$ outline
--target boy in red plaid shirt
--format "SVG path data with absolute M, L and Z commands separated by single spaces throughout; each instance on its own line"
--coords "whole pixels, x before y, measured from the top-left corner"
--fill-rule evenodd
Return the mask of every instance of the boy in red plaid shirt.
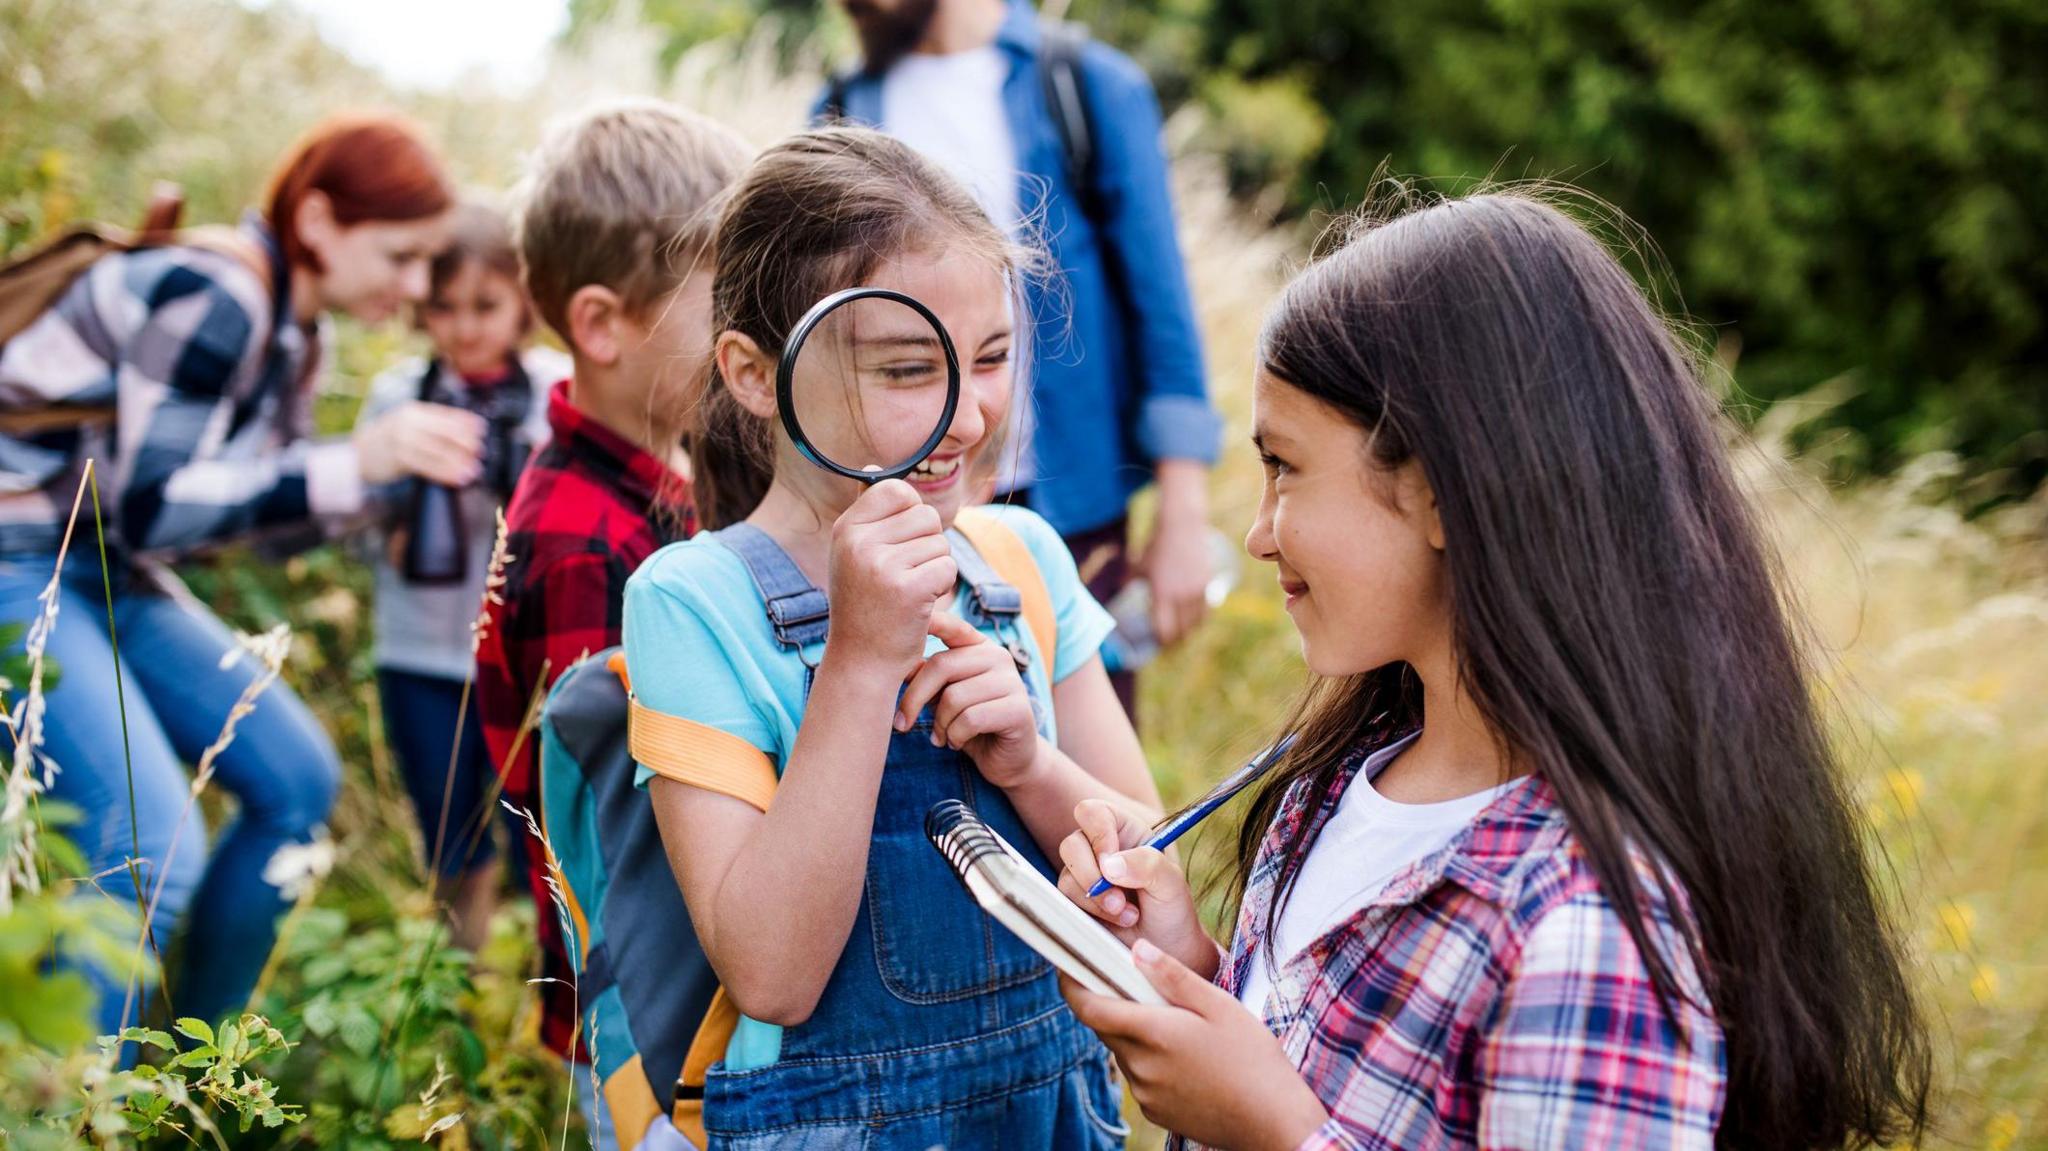
M 521 476 L 507 514 L 505 579 L 479 650 L 476 690 L 487 744 L 504 773 L 504 798 L 544 825 L 539 796 L 537 746 L 527 721 L 557 676 L 580 657 L 618 643 L 626 578 L 655 549 L 696 530 L 681 431 L 710 353 L 710 260 L 701 257 L 715 226 L 715 200 L 745 167 L 749 151 L 735 135 L 705 118 L 645 101 L 601 108 L 557 129 L 541 147 L 522 190 L 518 235 L 527 286 L 539 314 L 570 349 L 574 375 L 553 385 L 547 412 L 552 437 Z M 571 968 L 549 888 L 544 852 L 528 851 L 527 879 L 540 912 L 542 1041 L 578 1065 L 589 1055 L 578 1048 Z M 572 1065 L 579 1088 L 589 1076 Z

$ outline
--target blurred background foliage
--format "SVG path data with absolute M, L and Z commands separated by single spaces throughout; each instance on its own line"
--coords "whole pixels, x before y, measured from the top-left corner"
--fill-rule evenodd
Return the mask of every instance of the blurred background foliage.
M 2048 1148 L 2048 708 L 2048 502 L 2024 499 L 2048 469 L 2045 205 L 2044 6 L 2012 3 L 1501 0 L 1402 5 L 1375 0 L 1075 0 L 1067 13 L 1141 60 L 1166 103 L 1182 234 L 1229 448 L 1213 484 L 1215 522 L 1234 533 L 1250 520 L 1259 471 L 1246 446 L 1253 339 L 1265 305 L 1332 211 L 1360 202 L 1383 167 L 1461 185 L 1487 176 L 1563 178 L 1605 196 L 1655 236 L 1690 315 L 1723 365 L 1761 446 L 1740 458 L 1784 552 L 1790 590 L 1813 615 L 1843 761 L 1896 887 L 1945 1056 L 1939 1146 Z M 231 0 L 0 0 L 0 253 L 75 220 L 134 221 L 156 179 L 179 181 L 195 221 L 228 220 L 258 197 L 268 167 L 301 129 L 341 107 L 398 106 L 430 126 L 464 182 L 502 193 L 547 121 L 605 95 L 658 95 L 701 109 L 762 143 L 800 124 L 827 61 L 849 61 L 850 36 L 822 4 L 772 0 L 572 0 L 566 37 L 530 90 L 401 91 L 336 51 L 287 3 L 252 11 Z M 531 906 L 508 906 L 482 956 L 452 951 L 422 886 L 421 840 L 383 745 L 371 671 L 368 573 L 348 547 L 328 546 L 285 561 L 237 549 L 181 566 L 196 591 L 239 628 L 293 627 L 287 677 L 335 735 L 348 775 L 333 821 L 335 868 L 294 913 L 256 1001 L 293 1047 L 257 1063 L 304 1122 L 235 1137 L 233 1145 L 511 1147 L 580 1143 L 559 1065 L 533 1042 Z M 1147 753 L 1170 804 L 1188 798 L 1265 740 L 1303 679 L 1293 636 L 1270 582 L 1255 577 L 1145 681 Z M 0 920 L 0 1008 L 0 1147 L 86 1147 L 85 1123 L 121 1121 L 112 1103 L 77 1109 L 90 1055 L 49 1056 L 81 1018 L 36 958 L 60 909 L 46 899 Z M 417 343 L 409 331 L 344 326 L 320 408 L 327 431 L 347 428 L 369 377 Z M 1196 879 L 1215 878 L 1230 827 L 1218 826 L 1193 848 Z M 228 800 L 206 796 L 215 827 Z
M 1847 474 L 1889 469 L 1927 449 L 1955 449 L 1967 462 L 1965 493 L 1979 501 L 2026 493 L 2048 475 L 2048 67 L 2048 6 L 2021 0 L 1710 0 L 1439 0 L 1072 0 L 1065 13 L 1133 54 L 1156 79 L 1165 106 L 1199 115 L 1196 144 L 1224 156 L 1233 193 L 1249 198 L 1274 188 L 1287 216 L 1308 221 L 1355 205 L 1383 168 L 1457 187 L 1488 177 L 1564 179 L 1608 199 L 1655 237 L 1684 291 L 1682 307 L 1711 332 L 1753 410 L 1837 378 L 1854 392 L 1804 433 L 1808 444 L 1830 431 L 1830 461 Z M 667 56 L 771 14 L 801 38 L 819 27 L 840 58 L 849 59 L 844 35 L 818 4 L 780 0 L 648 0 L 643 15 L 664 30 Z M 573 0 L 572 29 L 616 9 L 616 0 Z

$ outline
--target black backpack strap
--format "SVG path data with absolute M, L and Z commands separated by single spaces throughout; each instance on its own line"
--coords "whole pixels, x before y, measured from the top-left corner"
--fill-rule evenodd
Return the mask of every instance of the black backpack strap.
M 1039 71 L 1047 109 L 1059 137 L 1068 181 L 1078 192 L 1086 216 L 1098 222 L 1102 219 L 1096 187 L 1095 149 L 1095 126 L 1087 104 L 1085 78 L 1082 57 L 1091 36 L 1084 24 L 1061 20 L 1042 20 Z
M 832 74 L 828 81 L 826 92 L 819 114 L 820 123 L 827 125 L 842 121 L 846 118 L 847 99 L 852 80 L 858 73 L 854 71 L 840 71 Z
M 425 366 L 417 385 L 415 399 L 421 402 L 432 402 L 434 387 L 441 369 L 441 365 L 437 357 L 429 356 L 426 361 Z

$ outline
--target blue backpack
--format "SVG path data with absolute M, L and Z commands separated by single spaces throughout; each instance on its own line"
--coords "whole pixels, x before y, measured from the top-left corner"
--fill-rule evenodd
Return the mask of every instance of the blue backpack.
M 671 1113 L 686 1046 L 708 1012 L 719 982 L 696 937 L 661 841 L 647 794 L 634 786 L 634 765 L 628 750 L 628 693 L 622 677 L 623 650 L 615 647 L 574 664 L 550 690 L 539 727 L 542 800 L 555 875 L 572 923 L 568 947 L 577 978 L 581 1039 L 597 1074 L 619 1147 L 636 1147 L 657 1117 Z

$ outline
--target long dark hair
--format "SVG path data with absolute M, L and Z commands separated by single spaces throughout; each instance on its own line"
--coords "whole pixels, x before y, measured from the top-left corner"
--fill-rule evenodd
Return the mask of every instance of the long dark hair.
M 1885 1141 L 1924 1129 L 1932 1061 L 1894 926 L 1880 896 L 1810 690 L 1808 661 L 1760 530 L 1726 459 L 1725 429 L 1696 362 L 1620 262 L 1586 228 L 1536 194 L 1509 191 L 1440 202 L 1352 224 L 1344 243 L 1290 284 L 1261 334 L 1262 368 L 1368 429 L 1372 467 L 1418 462 L 1435 495 L 1445 537 L 1456 662 L 1464 686 L 1513 756 L 1546 780 L 1668 1008 L 1683 995 L 1674 964 L 1700 971 L 1727 1044 L 1730 1085 L 1718 1143 L 1726 1147 L 1827 1147 Z M 1292 724 L 1297 744 L 1255 796 L 1238 842 L 1239 887 L 1290 786 L 1326 796 L 1349 750 L 1420 724 L 1422 696 L 1409 668 L 1399 665 L 1315 686 Z M 1682 891 L 1697 919 L 1684 955 L 1664 955 L 1647 930 L 1634 850 L 1649 853 Z M 1305 826 L 1283 845 L 1283 897 L 1305 856 Z
M 723 210 L 714 241 L 713 331 L 738 331 L 775 354 L 806 310 L 832 291 L 859 284 L 886 260 L 909 251 L 938 250 L 952 259 L 984 259 L 1009 274 L 1014 302 L 1021 308 L 1021 283 L 1041 270 L 1042 254 L 1013 242 L 995 226 L 965 187 L 908 145 L 871 129 L 828 127 L 798 133 L 763 151 L 736 186 Z M 707 527 L 718 528 L 743 519 L 758 505 L 773 478 L 773 425 L 740 406 L 714 362 L 692 436 L 696 504 Z M 1028 369 L 1029 339 L 1021 326 L 1013 343 L 1014 372 L 1020 383 Z M 977 467 L 992 472 L 1000 452 L 982 452 Z

